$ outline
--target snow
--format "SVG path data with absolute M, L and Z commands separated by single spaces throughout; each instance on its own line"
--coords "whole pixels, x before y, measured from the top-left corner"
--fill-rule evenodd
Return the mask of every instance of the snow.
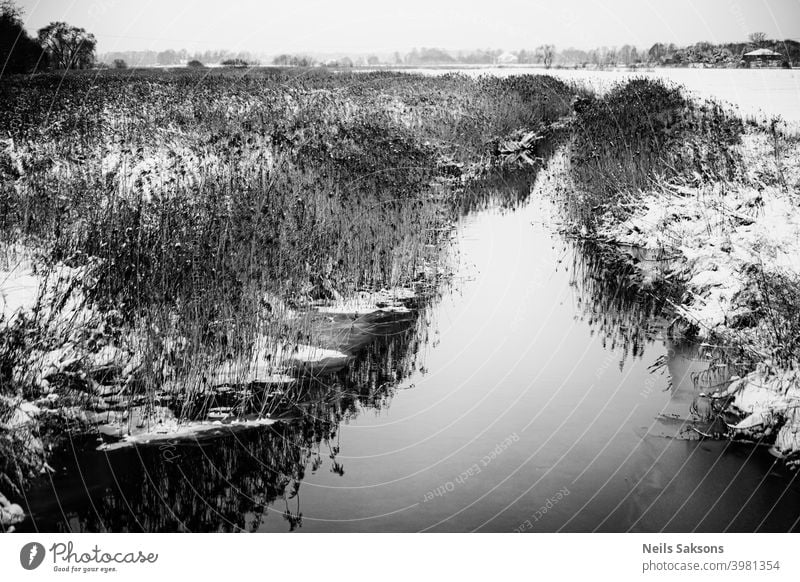
M 219 366 L 211 375 L 212 385 L 259 383 L 289 383 L 295 380 L 287 372 L 298 372 L 315 373 L 324 370 L 329 371 L 344 366 L 351 357 L 339 351 L 305 344 L 294 344 L 263 336 L 256 339 L 252 356 L 246 361 L 231 361 Z
M 402 288 L 393 288 L 371 292 L 361 291 L 351 298 L 316 306 L 316 310 L 321 313 L 338 314 L 352 314 L 361 315 L 378 312 L 406 313 L 410 311 L 403 302 L 412 299 L 416 296 L 414 289 Z
M 0 271 L 0 321 L 8 322 L 15 318 L 18 313 L 32 309 L 35 305 L 38 297 L 41 284 L 41 278 L 33 274 L 33 270 L 29 267 L 21 270 Z
M 771 159 L 770 145 L 759 132 L 745 135 L 742 148 L 749 174 L 742 183 L 718 183 L 696 187 L 665 185 L 658 190 L 644 194 L 636 211 L 622 225 L 609 222 L 600 229 L 600 234 L 621 244 L 678 252 L 685 260 L 681 273 L 693 297 L 680 308 L 682 315 L 707 331 L 719 331 L 731 316 L 741 312 L 741 306 L 736 306 L 736 299 L 751 283 L 747 267 L 763 268 L 765 272 L 800 277 L 800 210 L 796 196 L 800 164 L 800 146 L 785 153 L 782 174 L 789 188 L 776 185 L 765 185 L 760 178 L 772 170 L 764 161 Z M 755 172 L 756 160 L 760 160 L 761 171 Z
M 599 229 L 600 235 L 619 244 L 661 250 L 673 259 L 670 268 L 684 283 L 687 293 L 677 311 L 684 319 L 697 323 L 702 337 L 712 334 L 735 339 L 757 353 L 769 353 L 769 334 L 760 333 L 759 322 L 743 329 L 730 325 L 740 315 L 747 315 L 753 297 L 760 297 L 753 273 L 777 274 L 800 281 L 800 140 L 784 140 L 776 154 L 774 139 L 764 131 L 750 130 L 739 147 L 744 175 L 736 181 L 690 186 L 683 184 L 662 184 L 654 191 L 644 192 L 629 218 L 620 224 L 608 215 Z M 743 417 L 739 422 L 730 426 L 733 431 L 748 434 L 757 429 L 776 433 L 774 450 L 779 456 L 800 453 L 800 375 L 796 371 L 776 369 L 768 361 L 743 378 L 735 380 L 721 397 L 732 397 L 730 406 Z
M 218 420 L 202 421 L 180 421 L 166 408 L 154 407 L 154 410 L 148 413 L 149 420 L 146 424 L 137 419 L 138 425 L 130 421 L 127 415 L 114 418 L 100 426 L 100 433 L 120 439 L 114 442 L 101 444 L 96 450 L 107 451 L 138 445 L 158 444 L 164 442 L 195 441 L 200 438 L 224 435 L 236 431 L 272 425 L 277 421 L 266 416 L 238 419 L 224 423 Z
M 786 417 L 786 422 L 781 428 L 776 436 L 774 447 L 780 455 L 785 455 L 794 452 L 800 451 L 800 414 L 796 405 L 787 412 Z
M 25 518 L 25 514 L 22 508 L 18 504 L 12 503 L 0 492 L 0 525 L 6 527 L 20 522 Z
M 759 365 L 756 370 L 741 379 L 734 381 L 722 396 L 732 396 L 731 407 L 746 417 L 731 428 L 738 432 L 744 432 L 756 428 L 766 431 L 777 429 L 773 450 L 779 457 L 800 452 L 800 384 L 800 373 L 796 371 L 783 371 L 775 369 L 767 363 Z

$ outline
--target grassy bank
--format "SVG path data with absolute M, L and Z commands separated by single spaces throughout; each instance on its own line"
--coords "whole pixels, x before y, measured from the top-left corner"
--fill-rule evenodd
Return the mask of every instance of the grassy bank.
M 601 97 L 590 97 L 578 100 L 575 104 L 576 115 L 570 152 L 570 167 L 578 190 L 570 202 L 574 218 L 593 231 L 600 220 L 624 218 L 641 193 L 665 182 L 687 184 L 717 182 L 733 178 L 741 167 L 734 146 L 740 142 L 743 129 L 743 121 L 725 112 L 717 103 L 696 101 L 687 97 L 680 88 L 658 80 L 640 78 L 619 84 Z
M 732 377 L 712 396 L 719 411 L 736 412 L 742 420 L 729 428 L 729 435 L 771 444 L 773 452 L 794 464 L 800 452 L 798 407 L 800 395 L 797 372 L 800 355 L 800 325 L 796 311 L 800 294 L 800 264 L 797 260 L 800 235 L 800 138 L 786 131 L 778 119 L 767 125 L 738 120 L 713 103 L 694 103 L 676 89 L 651 80 L 638 80 L 616 88 L 602 98 L 584 100 L 576 104 L 576 131 L 570 147 L 569 174 L 577 192 L 568 198 L 572 218 L 583 233 L 614 244 L 641 249 L 666 259 L 658 279 L 682 285 L 683 293 L 673 301 L 673 308 L 683 324 L 680 328 L 712 345 L 724 345 L 736 349 L 736 367 L 752 370 L 742 378 Z
M 338 304 L 380 292 L 382 303 L 423 291 L 447 271 L 442 261 L 454 218 L 480 201 L 471 185 L 496 175 L 498 145 L 506 138 L 541 132 L 568 113 L 575 90 L 557 80 L 540 76 L 470 79 L 460 76 L 431 77 L 384 73 L 352 75 L 263 69 L 249 72 L 229 71 L 175 72 L 127 71 L 7 78 L 0 89 L 0 283 L 4 297 L 0 326 L 0 459 L 0 488 L 14 490 L 44 467 L 40 430 L 45 418 L 55 434 L 83 430 L 94 414 L 114 412 L 128 431 L 145 416 L 180 424 L 193 407 L 185 406 L 166 414 L 160 400 L 165 389 L 189 400 L 223 385 L 282 383 L 300 360 L 316 362 L 347 356 L 325 344 L 309 313 L 316 306 Z

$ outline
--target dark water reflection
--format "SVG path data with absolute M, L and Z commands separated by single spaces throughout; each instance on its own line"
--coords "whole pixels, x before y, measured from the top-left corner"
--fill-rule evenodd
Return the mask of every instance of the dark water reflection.
M 347 469 L 339 457 L 338 428 L 364 410 L 379 411 L 389 406 L 397 384 L 416 368 L 421 347 L 426 341 L 421 310 L 386 318 L 381 326 L 370 326 L 375 335 L 345 370 L 321 379 L 305 378 L 286 390 L 279 403 L 273 403 L 274 417 L 282 419 L 271 426 L 193 442 L 176 441 L 103 453 L 93 450 L 98 444 L 92 439 L 79 440 L 57 458 L 61 470 L 28 493 L 28 501 L 36 513 L 23 529 L 50 531 L 257 531 L 265 519 L 280 520 L 290 531 L 303 526 L 300 488 L 305 477 L 325 470 L 342 477 Z
M 465 218 L 459 232 L 459 275 L 441 295 L 384 324 L 346 369 L 328 378 L 305 381 L 285 394 L 280 412 L 284 420 L 269 427 L 191 445 L 154 446 L 100 453 L 78 443 L 59 458 L 59 472 L 27 493 L 32 518 L 19 529 L 51 531 L 656 531 L 785 531 L 798 529 L 800 486 L 762 447 L 699 438 L 715 430 L 702 393 L 726 374 L 708 374 L 709 350 L 669 339 L 661 291 L 649 293 L 628 285 L 631 263 L 610 261 L 605 250 L 562 239 L 552 205 L 520 196 L 505 205 L 490 206 Z

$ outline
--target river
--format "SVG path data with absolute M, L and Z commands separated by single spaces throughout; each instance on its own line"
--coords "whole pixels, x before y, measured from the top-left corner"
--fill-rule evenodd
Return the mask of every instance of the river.
M 541 177 L 531 196 L 515 196 L 466 215 L 455 230 L 455 279 L 413 312 L 392 315 L 370 328 L 376 337 L 344 371 L 313 381 L 276 425 L 192 444 L 174 443 L 103 452 L 76 440 L 58 459 L 57 471 L 25 494 L 32 516 L 17 529 L 52 531 L 494 531 L 786 531 L 800 529 L 800 483 L 763 447 L 697 437 L 713 429 L 703 416 L 703 390 L 714 389 L 714 381 L 696 375 L 710 365 L 705 348 L 670 341 L 662 306 L 651 296 L 628 287 L 624 272 L 609 267 L 594 250 L 560 235 L 558 206 L 546 195 L 549 185 Z

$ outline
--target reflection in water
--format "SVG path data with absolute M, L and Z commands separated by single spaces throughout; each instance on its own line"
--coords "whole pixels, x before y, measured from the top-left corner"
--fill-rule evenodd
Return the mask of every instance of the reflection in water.
M 578 241 L 573 245 L 572 282 L 576 289 L 576 299 L 579 315 L 585 319 L 593 333 L 598 333 L 602 338 L 603 346 L 613 351 L 621 349 L 622 355 L 619 365 L 621 369 L 627 357 L 639 358 L 644 354 L 644 344 L 663 331 L 667 323 L 663 316 L 670 298 L 670 290 L 663 285 L 658 289 L 642 289 L 640 276 L 632 259 L 616 249 L 590 242 Z
M 274 416 L 283 420 L 263 429 L 244 431 L 195 443 L 174 442 L 119 450 L 107 455 L 74 444 L 75 457 L 70 450 L 55 460 L 65 468 L 27 495 L 35 515 L 22 528 L 49 531 L 256 531 L 266 519 L 285 519 L 290 531 L 302 525 L 301 486 L 306 473 L 327 470 L 343 476 L 347 467 L 336 457 L 340 453 L 337 437 L 338 426 L 353 419 L 364 409 L 380 410 L 389 405 L 395 389 L 419 364 L 418 359 L 428 333 L 424 321 L 430 309 L 420 304 L 415 311 L 385 317 L 381 325 L 370 328 L 374 336 L 346 369 L 325 378 L 305 378 L 286 390 L 279 403 L 273 403 Z
M 642 277 L 634 261 L 648 260 L 640 256 L 632 256 L 615 248 L 588 242 L 573 243 L 572 283 L 576 291 L 576 302 L 579 314 L 588 324 L 592 333 L 599 334 L 604 348 L 621 353 L 619 368 L 623 369 L 627 358 L 642 358 L 648 345 L 660 340 L 665 349 L 664 354 L 649 364 L 652 373 L 666 375 L 669 400 L 658 414 L 657 425 L 650 429 L 649 434 L 664 437 L 696 440 L 701 437 L 722 438 L 727 434 L 726 422 L 733 421 L 720 403 L 715 403 L 711 396 L 716 391 L 724 391 L 730 383 L 732 376 L 745 374 L 748 363 L 737 363 L 737 352 L 697 343 L 674 335 L 669 325 L 671 304 L 678 289 L 661 282 L 657 288 L 642 284 Z
M 500 181 L 487 191 L 507 194 L 496 207 L 476 193 L 473 203 L 488 208 L 466 221 L 459 254 L 472 277 L 457 278 L 438 295 L 419 301 L 412 309 L 355 322 L 342 349 L 353 357 L 347 367 L 329 376 L 299 380 L 270 403 L 275 425 L 190 444 L 169 443 L 107 452 L 93 451 L 93 443 L 76 443 L 53 462 L 58 472 L 26 493 L 32 518 L 17 529 L 53 531 L 289 531 L 413 531 L 425 529 L 441 531 L 655 531 L 796 530 L 800 504 L 795 480 L 760 448 L 702 438 L 723 430 L 724 420 L 708 401 L 709 392 L 725 386 L 736 366 L 726 354 L 669 337 L 662 290 L 641 290 L 631 284 L 632 262 L 602 247 L 559 238 L 542 220 L 542 209 L 524 201 L 527 182 Z M 539 509 L 558 492 L 570 491 L 544 514 Z M 343 329 L 336 315 L 330 329 Z
M 656 387 L 662 385 L 667 397 L 648 426 L 641 432 L 635 456 L 618 467 L 628 472 L 625 481 L 627 491 L 609 513 L 586 529 L 607 531 L 796 531 L 800 523 L 800 509 L 796 500 L 798 489 L 794 475 L 761 447 L 727 441 L 728 425 L 738 420 L 726 410 L 725 401 L 712 398 L 712 393 L 725 391 L 733 377 L 745 374 L 753 365 L 738 349 L 699 343 L 672 334 L 670 302 L 677 290 L 663 285 L 654 289 L 651 281 L 644 281 L 634 262 L 650 259 L 587 243 L 574 244 L 572 279 L 580 315 L 601 338 L 604 347 L 621 352 L 619 367 L 622 372 L 627 356 L 636 359 L 653 352 L 647 346 L 662 344 L 663 352 L 649 364 L 650 375 L 637 396 L 648 398 Z M 787 512 L 781 516 L 775 514 L 780 506 Z

